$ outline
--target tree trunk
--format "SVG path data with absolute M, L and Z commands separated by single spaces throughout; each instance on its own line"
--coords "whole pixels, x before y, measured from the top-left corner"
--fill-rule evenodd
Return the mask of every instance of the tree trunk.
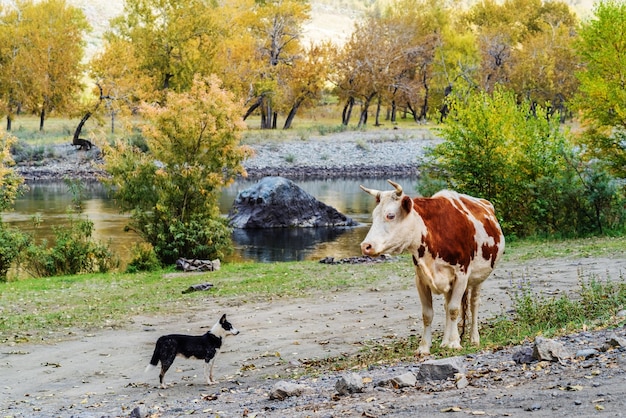
M 344 126 L 348 126 L 351 115 L 354 103 L 354 99 L 355 98 L 351 97 L 347 100 L 346 104 L 343 109 L 342 116 L 342 123 Z
M 272 123 L 271 129 L 276 129 L 277 127 L 277 120 L 278 114 L 277 112 L 273 112 Z
M 444 90 L 444 98 L 442 106 L 440 108 L 440 117 L 439 122 L 442 123 L 449 113 L 449 108 L 447 100 L 447 97 L 451 94 L 453 87 L 450 83 Z
M 39 130 L 40 132 L 43 131 L 44 127 L 45 115 L 45 106 L 42 106 L 42 108 L 40 114 L 40 121 Z
M 92 148 L 92 143 L 85 139 L 81 139 L 80 136 L 83 127 L 92 114 L 89 110 L 81 119 L 74 133 L 73 138 L 72 145 L 79 146 L 79 150 L 88 150 Z
M 376 93 L 374 91 L 369 97 L 368 96 L 363 104 L 363 105 L 359 121 L 357 127 L 359 128 L 366 125 L 368 116 L 368 110 L 371 100 L 375 97 Z
M 245 120 L 262 104 L 263 100 L 263 96 L 261 96 L 256 99 L 256 100 L 248 109 L 246 112 L 243 117 L 243 120 Z
M 408 111 L 412 114 L 414 120 L 417 124 L 419 122 L 418 118 L 417 113 L 413 108 L 410 102 L 407 102 L 407 107 Z
M 284 127 L 283 128 L 284 130 L 292 128 L 291 127 L 292 122 L 295 117 L 301 103 L 301 101 L 297 101 L 292 107 L 285 121 Z
M 380 116 L 381 104 L 381 100 L 380 95 L 377 102 L 377 106 L 375 116 L 375 126 L 379 127 L 380 126 Z
M 7 114 L 7 123 L 6 128 L 7 132 L 10 132 L 12 127 L 12 119 L 10 114 Z
M 397 110 L 396 104 L 395 100 L 392 100 L 391 107 L 391 117 L 390 119 L 392 123 L 395 123 L 397 119 L 397 114 L 396 116 Z
M 272 120 L 272 111 L 271 104 L 268 99 L 263 98 L 261 108 L 261 124 L 260 129 L 271 129 Z
M 426 118 L 428 110 L 429 92 L 429 88 L 428 84 L 426 80 L 426 76 L 424 73 L 423 80 L 423 84 L 425 91 L 423 103 L 421 109 L 419 116 L 416 120 L 421 121 L 427 120 L 426 119 Z

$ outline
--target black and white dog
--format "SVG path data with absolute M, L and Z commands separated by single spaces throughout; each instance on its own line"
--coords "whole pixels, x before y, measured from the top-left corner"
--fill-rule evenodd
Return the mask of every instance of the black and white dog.
M 157 366 L 158 362 L 161 361 L 161 371 L 159 376 L 161 388 L 165 388 L 164 379 L 164 375 L 173 363 L 177 355 L 204 360 L 205 364 L 204 374 L 208 384 L 216 383 L 213 379 L 213 366 L 216 354 L 222 345 L 222 338 L 231 335 L 236 335 L 240 332 L 228 322 L 225 313 L 211 330 L 200 336 L 194 336 L 178 334 L 165 335 L 158 338 L 150 364 L 146 367 L 146 371 Z M 210 370 L 207 376 L 207 370 L 210 364 Z

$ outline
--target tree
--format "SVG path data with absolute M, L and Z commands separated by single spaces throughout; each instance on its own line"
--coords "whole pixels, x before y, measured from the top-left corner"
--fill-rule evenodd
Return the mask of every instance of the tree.
M 582 24 L 579 33 L 579 40 L 576 45 L 576 49 L 585 67 L 576 74 L 580 83 L 579 89 L 573 102 L 586 126 L 586 130 L 582 138 L 586 151 L 590 157 L 597 157 L 608 163 L 612 172 L 621 177 L 626 176 L 626 107 L 626 26 L 626 4 L 620 1 L 609 0 L 597 3 L 592 18 Z
M 0 5 L 0 102 L 6 115 L 6 130 L 11 132 L 12 122 L 16 114 L 21 108 L 32 88 L 33 78 L 30 77 L 32 70 L 29 70 L 29 56 L 26 50 L 28 45 L 27 34 L 19 8 L 20 3 L 12 7 Z
M 321 45 L 312 45 L 300 56 L 296 57 L 292 66 L 285 66 L 286 74 L 281 74 L 281 79 L 285 81 L 280 86 L 280 94 L 282 106 L 287 112 L 287 116 L 284 125 L 283 129 L 289 129 L 299 109 L 308 105 L 313 105 L 318 103 L 324 90 L 329 66 L 328 63 L 329 51 L 333 47 L 329 42 Z
M 452 103 L 450 115 L 445 121 L 440 133 L 445 141 L 434 148 L 428 156 L 424 171 L 429 181 L 423 182 L 427 186 L 438 182 L 437 188 L 443 186 L 489 199 L 495 206 L 507 235 L 524 236 L 543 234 L 579 235 L 602 232 L 609 225 L 608 220 L 619 218 L 623 212 L 614 182 L 598 167 L 580 162 L 572 144 L 562 131 L 558 120 L 548 118 L 546 109 L 541 106 L 532 107 L 528 99 L 518 105 L 516 95 L 499 87 L 492 93 L 477 91 L 464 98 L 458 97 Z
M 239 144 L 241 133 L 245 126 L 241 117 L 243 108 L 221 86 L 220 81 L 214 76 L 207 78 L 196 76 L 189 92 L 168 92 L 166 96 L 167 105 L 145 105 L 140 110 L 146 121 L 143 132 L 149 150 L 145 153 L 129 144 L 119 141 L 112 147 L 107 147 L 106 169 L 111 176 L 107 182 L 112 188 L 114 195 L 122 210 L 131 212 L 130 228 L 152 244 L 159 259 L 164 263 L 172 263 L 180 257 L 201 258 L 221 257 L 230 250 L 230 230 L 219 214 L 218 198 L 222 187 L 231 183 L 237 175 L 246 174 L 240 162 L 249 154 L 248 149 Z
M 16 2 L 12 8 L 6 8 L 3 18 L 4 23 L 0 31 L 2 71 L 0 77 L 0 93 L 3 97 L 7 116 L 7 130 L 11 130 L 11 121 L 17 110 L 27 110 L 40 115 L 40 130 L 43 129 L 46 116 L 50 111 L 66 112 L 72 109 L 77 95 L 82 88 L 80 80 L 83 74 L 81 63 L 83 56 L 85 43 L 84 38 L 89 26 L 81 10 L 66 4 L 65 0 L 47 0 L 35 3 L 31 0 Z
M 244 116 L 244 120 L 259 109 L 261 116 L 261 129 L 275 129 L 277 121 L 278 91 L 281 83 L 280 74 L 283 66 L 297 65 L 297 57 L 303 55 L 300 39 L 302 34 L 302 24 L 308 19 L 310 8 L 308 0 L 269 0 L 265 1 L 255 1 L 253 12 L 254 19 L 247 21 L 248 29 L 255 40 L 255 48 L 252 78 L 244 81 L 250 88 L 245 102 L 249 104 Z
M 131 62 L 125 61 L 136 73 L 144 94 L 150 95 L 142 99 L 160 101 L 165 91 L 170 90 L 180 92 L 190 90 L 195 74 L 208 75 L 213 72 L 213 62 L 222 34 L 222 28 L 219 23 L 218 2 L 213 0 L 126 0 L 124 7 L 124 13 L 111 22 L 112 30 L 105 35 L 108 41 L 107 46 L 119 50 L 120 43 L 127 46 L 133 53 L 132 58 L 125 53 L 122 58 L 131 58 Z M 150 82 L 150 89 L 145 89 L 146 81 Z
M 14 162 L 11 156 L 11 146 L 17 141 L 14 137 L 4 134 L 0 134 L 0 213 L 9 210 L 20 193 L 20 188 L 23 182 L 23 178 L 16 173 L 13 169 Z M 19 254 L 28 244 L 29 240 L 27 235 L 14 228 L 7 227 L 2 221 L 0 216 L 0 281 L 5 281 L 8 270 L 15 259 Z
M 68 5 L 65 0 L 46 0 L 36 3 L 25 3 L 22 12 L 24 20 L 27 25 L 30 36 L 28 49 L 34 86 L 31 95 L 25 104 L 31 111 L 40 115 L 40 130 L 43 130 L 46 115 L 54 110 L 62 113 L 71 110 L 75 105 L 75 101 L 82 88 L 83 67 L 81 63 L 84 55 L 85 36 L 90 28 L 82 11 L 75 7 Z

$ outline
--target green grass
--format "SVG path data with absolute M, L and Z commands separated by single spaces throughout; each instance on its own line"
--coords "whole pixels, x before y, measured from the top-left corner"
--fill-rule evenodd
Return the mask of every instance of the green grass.
M 122 327 L 135 315 L 165 315 L 181 313 L 211 298 L 224 304 L 252 303 L 262 300 L 290 299 L 354 289 L 386 288 L 390 276 L 399 277 L 406 288 L 413 287 L 413 273 L 409 256 L 403 255 L 397 261 L 371 265 L 327 265 L 312 261 L 277 263 L 225 263 L 219 271 L 199 276 L 175 274 L 168 270 L 149 273 L 126 274 L 122 273 L 90 274 L 21 280 L 0 284 L 0 341 L 37 341 L 62 338 L 67 334 L 79 331 L 92 331 L 104 327 Z M 602 313 L 609 315 L 626 305 L 626 295 L 623 276 L 617 284 L 589 276 L 581 279 L 580 300 L 585 301 L 586 310 L 579 310 L 577 303 L 562 295 L 557 299 L 534 295 L 522 285 L 517 294 L 511 295 L 518 317 L 513 320 L 509 317 L 494 318 L 488 324 L 482 323 L 483 347 L 506 345 L 538 333 L 553 334 L 585 325 L 594 326 L 599 319 L 601 324 L 611 320 L 597 317 Z M 569 256 L 623 256 L 626 245 L 626 238 L 598 238 L 555 242 L 548 245 L 539 245 L 535 242 L 516 242 L 507 248 L 505 260 L 509 262 L 532 259 L 559 258 Z M 413 356 L 419 342 L 410 338 L 406 340 L 395 339 L 392 343 L 365 342 L 364 350 L 374 357 L 369 359 L 371 363 Z M 205 281 L 213 283 L 215 287 L 209 292 L 181 293 L 190 286 Z M 561 317 L 569 322 L 553 323 L 548 320 Z M 522 277 L 513 279 L 523 284 Z
M 442 338 L 441 332 L 433 332 L 433 345 L 431 349 L 431 355 L 438 358 L 462 355 L 519 344 L 540 335 L 550 338 L 585 329 L 595 329 L 609 327 L 621 327 L 626 325 L 626 318 L 616 315 L 626 307 L 626 279 L 623 275 L 616 281 L 608 278 L 604 280 L 593 276 L 580 279 L 580 287 L 577 298 L 571 298 L 565 295 L 550 297 L 540 294 L 534 293 L 528 283 L 522 284 L 518 290 L 511 295 L 512 301 L 513 313 L 505 313 L 482 322 L 480 326 L 481 347 L 472 347 L 466 337 L 462 343 L 462 350 L 441 349 L 436 342 Z M 420 342 L 419 336 L 413 335 L 407 337 L 384 338 L 377 340 L 363 341 L 363 347 L 356 353 L 306 361 L 301 374 L 317 374 L 326 370 L 334 371 L 365 368 L 375 365 L 391 365 L 406 361 L 414 361 Z
M 133 315 L 160 315 L 182 313 L 189 307 L 203 303 L 204 298 L 212 298 L 222 303 L 246 303 L 264 300 L 304 297 L 319 292 L 334 292 L 352 288 L 374 286 L 390 274 L 407 276 L 407 285 L 411 285 L 411 270 L 407 259 L 402 262 L 386 263 L 373 270 L 371 265 L 337 265 L 331 266 L 313 261 L 263 264 L 251 263 L 223 264 L 221 270 L 203 275 L 172 275 L 170 271 L 130 274 L 115 273 L 109 274 L 90 274 L 21 280 L 0 284 L 0 342 L 13 341 L 37 341 L 60 338 L 64 335 L 79 330 L 91 331 L 103 327 L 122 327 Z M 181 293 L 190 286 L 207 280 L 215 285 L 210 292 Z

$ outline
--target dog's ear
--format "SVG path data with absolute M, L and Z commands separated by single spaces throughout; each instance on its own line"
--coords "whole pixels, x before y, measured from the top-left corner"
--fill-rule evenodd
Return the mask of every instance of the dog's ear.
M 226 314 L 223 314 L 220 320 L 219 321 L 220 324 L 224 324 L 222 323 L 226 322 Z

